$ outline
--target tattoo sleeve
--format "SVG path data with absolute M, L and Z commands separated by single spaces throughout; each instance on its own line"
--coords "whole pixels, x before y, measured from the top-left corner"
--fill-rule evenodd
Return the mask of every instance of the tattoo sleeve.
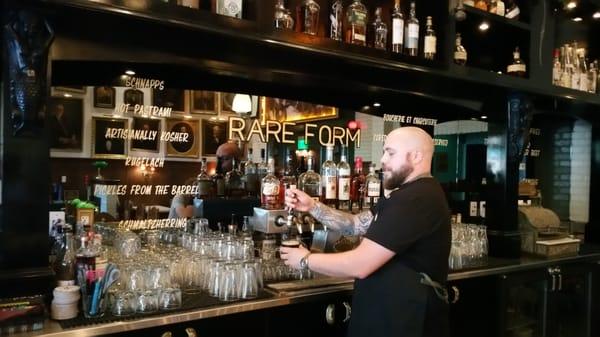
M 342 232 L 343 234 L 358 235 L 364 235 L 372 222 L 373 216 L 370 211 L 364 211 L 356 215 L 333 209 L 319 202 L 317 202 L 313 208 L 309 212 L 315 219 L 324 225 L 334 230 Z

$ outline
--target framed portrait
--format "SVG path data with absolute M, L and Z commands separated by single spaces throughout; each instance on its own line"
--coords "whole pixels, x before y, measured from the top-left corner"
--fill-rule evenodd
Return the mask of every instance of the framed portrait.
M 92 117 L 92 157 L 95 158 L 122 159 L 126 157 L 127 153 L 126 140 L 121 138 L 106 138 L 106 130 L 110 128 L 121 129 L 128 129 L 128 119 L 118 118 Z
M 86 87 L 84 86 L 58 86 L 54 87 L 55 90 L 63 92 L 68 92 L 81 94 L 85 94 L 86 92 Z
M 115 99 L 116 93 L 115 88 L 107 86 L 102 86 L 98 87 L 93 87 L 93 101 L 94 107 L 100 108 L 115 109 Z
M 300 123 L 304 122 L 338 118 L 338 108 L 322 105 L 299 101 L 267 97 L 260 97 L 260 115 L 261 123 L 264 124 L 268 120 L 276 120 L 282 122 L 296 122 Z
M 199 121 L 192 119 L 166 119 L 166 131 L 172 133 L 171 135 L 175 136 L 176 140 L 166 141 L 166 156 L 171 157 L 198 158 L 200 141 L 199 136 Z
M 48 112 L 48 121 L 50 140 L 50 148 L 63 151 L 82 151 L 83 127 L 83 100 L 76 98 L 52 97 L 49 99 Z
M 233 106 L 233 101 L 236 94 L 232 93 L 220 92 L 219 95 L 220 106 L 220 110 L 219 110 L 221 114 L 235 114 L 235 113 L 232 108 Z
M 124 92 L 123 103 L 126 104 L 130 104 L 129 109 L 129 110 L 133 111 L 133 109 L 136 104 L 143 105 L 144 103 L 144 94 L 142 90 L 136 89 L 130 88 L 132 89 L 126 89 Z
M 162 90 L 154 89 L 152 91 L 152 105 L 162 107 L 172 108 L 172 112 L 184 113 L 188 111 L 187 106 L 187 91 L 179 89 L 168 89 L 166 88 Z
M 227 142 L 227 133 L 228 135 L 227 125 L 229 124 L 225 121 L 202 120 L 202 156 L 215 156 L 217 148 L 223 143 Z
M 149 136 L 153 134 L 155 135 L 154 139 L 136 140 L 132 139 L 130 145 L 131 150 L 141 151 L 148 152 L 159 152 L 159 143 L 161 128 L 161 120 L 159 119 L 144 118 L 134 117 L 132 129 L 137 130 L 143 130 Z
M 191 112 L 199 114 L 217 114 L 218 100 L 218 95 L 215 91 L 193 90 L 191 93 Z

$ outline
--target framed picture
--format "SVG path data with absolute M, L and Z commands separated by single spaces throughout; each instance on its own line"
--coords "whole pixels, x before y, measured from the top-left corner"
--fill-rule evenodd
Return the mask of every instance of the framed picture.
M 264 97 L 260 97 L 260 113 L 261 123 L 264 124 L 266 120 L 276 120 L 282 122 L 304 122 L 329 119 L 338 118 L 338 108 L 299 101 L 276 98 Z
M 106 86 L 102 86 L 100 87 L 94 87 L 93 96 L 94 107 L 100 108 L 115 109 L 115 98 L 116 94 L 115 88 Z
M 217 114 L 218 98 L 217 93 L 213 91 L 193 90 L 191 93 L 191 112 L 199 114 Z
M 177 140 L 169 141 L 165 142 L 167 147 L 166 154 L 169 157 L 175 157 L 198 158 L 199 154 L 199 121 L 191 119 L 166 119 L 166 132 L 179 133 L 179 134 Z
M 186 102 L 188 101 L 186 98 L 187 94 L 187 90 L 175 89 L 168 89 L 166 88 L 162 90 L 153 89 L 152 94 L 152 105 L 160 107 L 164 107 L 171 108 L 173 112 L 177 112 L 184 113 L 188 111 Z
M 148 134 L 153 134 L 151 133 L 156 132 L 154 139 L 150 140 L 131 140 L 131 144 L 130 146 L 131 150 L 143 151 L 148 152 L 159 152 L 159 143 L 161 128 L 161 119 L 155 119 L 134 117 L 132 129 L 139 130 L 148 131 Z
M 226 121 L 222 121 L 202 120 L 202 156 L 215 156 L 217 148 L 223 143 L 227 142 L 227 125 L 228 125 Z
M 54 87 L 55 90 L 65 92 L 70 92 L 74 93 L 85 94 L 86 92 L 86 87 L 84 86 L 62 86 L 58 87 Z
M 128 119 L 118 118 L 92 117 L 92 158 L 122 159 L 126 157 L 127 153 L 126 141 L 121 138 L 106 138 L 106 132 L 108 128 L 123 129 L 128 129 Z
M 50 138 L 50 148 L 63 151 L 82 151 L 83 127 L 83 99 L 73 98 L 51 97 L 49 101 L 48 110 L 49 111 L 48 122 Z
M 219 93 L 220 106 L 220 110 L 219 110 L 221 114 L 235 114 L 235 113 L 232 108 L 233 106 L 233 101 L 236 94 L 234 93 L 230 93 L 223 92 Z
M 126 89 L 124 92 L 123 103 L 126 104 L 130 104 L 129 109 L 129 110 L 133 111 L 133 109 L 136 104 L 143 105 L 144 103 L 144 92 L 138 89 Z

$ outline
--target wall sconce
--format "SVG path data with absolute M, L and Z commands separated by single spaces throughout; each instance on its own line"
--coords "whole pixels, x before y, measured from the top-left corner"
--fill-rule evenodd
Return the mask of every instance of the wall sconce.
M 232 104 L 232 110 L 237 113 L 240 114 L 244 114 L 248 113 L 252 111 L 252 101 L 250 95 L 242 94 L 235 94 L 234 97 Z
M 144 165 L 141 165 L 139 168 L 141 173 L 143 177 L 148 178 L 149 178 L 156 172 L 156 168 L 152 166 L 152 167 L 149 168 Z

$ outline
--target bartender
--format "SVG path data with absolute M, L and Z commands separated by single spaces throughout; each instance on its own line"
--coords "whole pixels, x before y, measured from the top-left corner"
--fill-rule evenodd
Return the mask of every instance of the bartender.
M 300 190 L 292 189 L 286 193 L 286 205 L 299 211 L 308 212 L 317 220 L 330 228 L 363 236 L 361 243 L 353 250 L 336 254 L 312 253 L 305 248 L 281 248 L 281 255 L 287 266 L 300 269 L 308 268 L 316 272 L 336 277 L 350 277 L 355 278 L 352 312 L 348 336 L 363 336 L 444 337 L 449 335 L 447 295 L 445 286 L 448 272 L 448 259 L 451 241 L 450 212 L 443 190 L 437 181 L 431 176 L 430 171 L 434 147 L 432 138 L 422 129 L 414 127 L 403 127 L 394 130 L 387 136 L 381 161 L 384 178 L 384 187 L 391 192 L 383 198 L 370 210 L 354 215 L 330 208 L 314 200 Z
M 194 195 L 179 194 L 174 196 L 171 202 L 169 218 L 189 218 L 193 217 L 194 211 L 193 203 Z M 224 173 L 231 171 L 233 168 L 233 163 L 234 159 L 238 160 L 241 152 L 235 142 L 231 140 L 217 147 L 216 154 L 217 158 L 221 161 L 221 166 Z M 185 185 L 191 185 L 195 183 L 197 177 L 192 177 L 185 181 Z

